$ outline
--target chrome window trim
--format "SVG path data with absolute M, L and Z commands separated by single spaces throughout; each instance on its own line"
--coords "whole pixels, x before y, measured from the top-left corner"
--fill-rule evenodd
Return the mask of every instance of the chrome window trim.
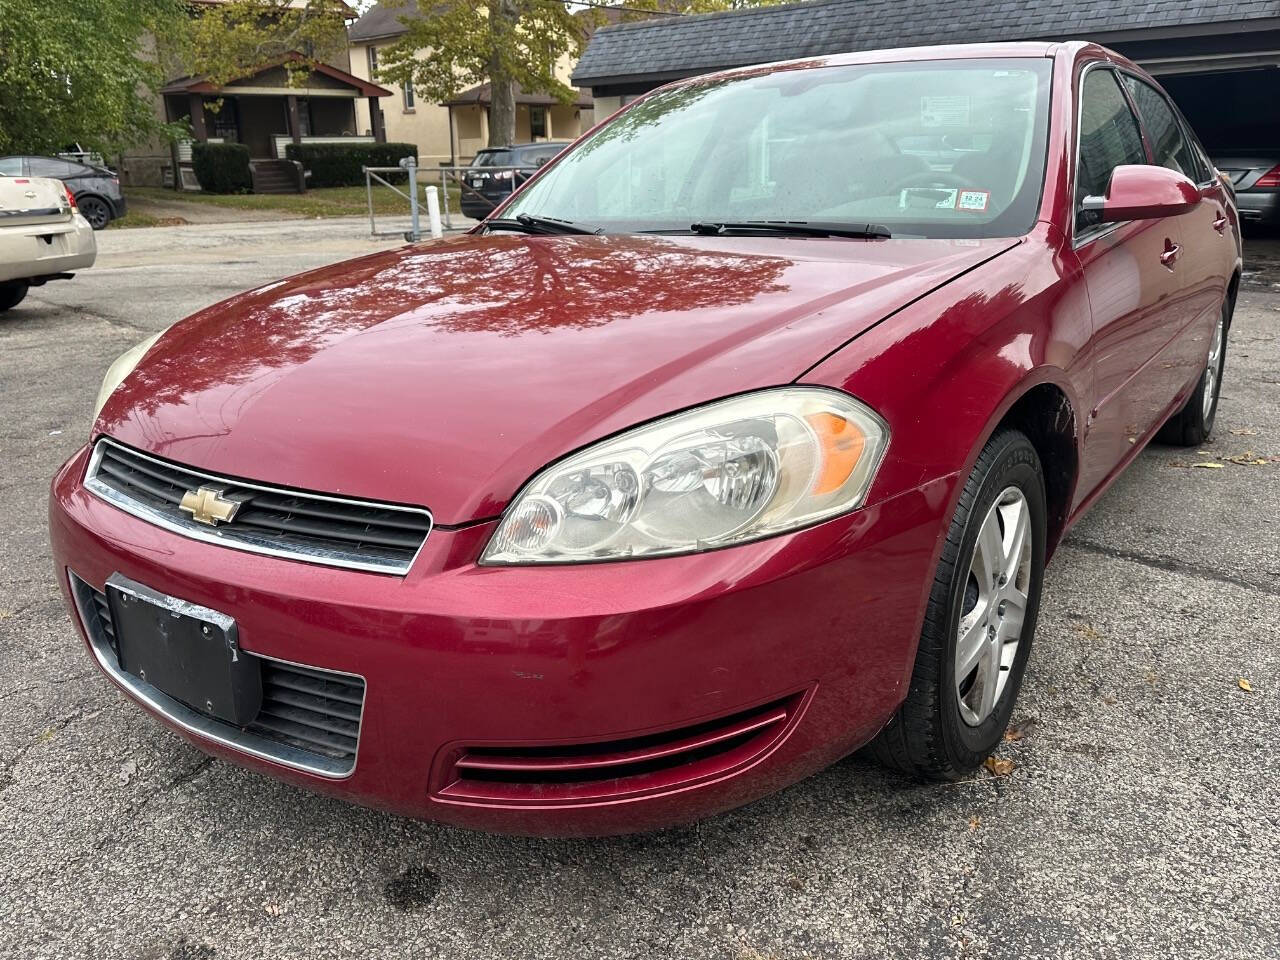
M 364 708 L 368 692 L 367 680 L 362 675 L 294 662 L 247 651 L 244 652 L 265 661 L 278 662 L 320 672 L 360 679 L 364 686 L 354 754 L 349 767 L 341 762 L 263 737 L 199 713 L 137 677 L 121 669 L 116 655 L 99 631 L 92 629 L 93 621 L 85 608 L 85 591 L 96 589 L 68 567 L 66 571 L 80 625 L 98 666 L 134 699 L 185 731 L 248 755 L 331 780 L 344 780 L 354 774 L 358 761 L 360 742 L 363 732 Z
M 433 515 L 427 509 L 373 501 L 343 498 L 231 479 L 178 463 L 159 459 L 103 437 L 95 444 L 86 472 L 83 486 L 98 498 L 140 519 L 179 535 L 202 542 L 272 557 L 360 571 L 405 576 L 422 551 L 434 527 Z M 97 472 L 107 446 L 166 468 L 181 470 L 203 480 L 242 487 L 276 495 L 304 497 L 322 502 L 402 512 L 426 516 L 428 526 L 422 542 L 412 558 L 404 562 L 360 559 L 343 552 L 301 545 L 287 549 L 265 542 L 256 542 L 238 530 L 234 538 L 192 522 L 185 523 L 133 498 L 98 479 Z

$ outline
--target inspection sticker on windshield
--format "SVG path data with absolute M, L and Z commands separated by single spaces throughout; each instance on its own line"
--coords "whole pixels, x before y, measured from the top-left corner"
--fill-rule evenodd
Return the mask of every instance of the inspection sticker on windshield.
M 920 109 L 921 123 L 923 127 L 966 127 L 970 125 L 970 98 L 966 96 L 922 96 Z
M 961 190 L 954 206 L 958 210 L 985 212 L 989 206 L 990 192 L 982 190 Z
M 911 209 L 955 209 L 958 201 L 958 190 L 953 188 L 912 187 L 901 190 L 899 200 L 899 208 L 904 210 Z

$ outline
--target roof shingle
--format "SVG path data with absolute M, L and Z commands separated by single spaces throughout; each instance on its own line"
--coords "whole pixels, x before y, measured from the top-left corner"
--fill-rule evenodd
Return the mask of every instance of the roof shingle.
M 801 3 L 619 24 L 597 29 L 573 73 L 572 82 L 580 87 L 636 79 L 659 80 L 757 63 L 846 52 L 941 43 L 1083 38 L 1093 39 L 1123 31 L 1280 18 L 1280 0 L 1015 0 L 811 0 Z

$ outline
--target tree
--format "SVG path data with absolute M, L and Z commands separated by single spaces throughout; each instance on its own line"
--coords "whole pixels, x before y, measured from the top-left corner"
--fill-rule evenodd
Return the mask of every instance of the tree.
M 162 39 L 163 55 L 171 73 L 198 75 L 218 87 L 270 64 L 280 64 L 286 69 L 290 86 L 303 86 L 316 64 L 334 59 L 345 52 L 347 44 L 346 21 L 350 8 L 340 0 L 228 0 L 224 2 L 193 5 L 188 21 L 178 30 Z
M 390 82 L 411 84 L 419 95 L 437 102 L 447 100 L 468 86 L 490 83 L 489 146 L 505 146 L 515 139 L 515 86 L 553 96 L 562 103 L 572 103 L 574 91 L 554 75 L 557 61 L 565 55 L 578 59 L 592 30 L 604 22 L 604 6 L 621 10 L 624 20 L 658 15 L 671 16 L 777 3 L 784 0 L 622 0 L 607 4 L 602 0 L 586 6 L 554 0 L 491 0 L 484 6 L 472 0 L 441 0 L 422 12 L 409 0 L 387 0 L 387 4 L 406 8 L 400 19 L 407 31 L 393 44 L 379 50 L 381 64 L 376 78 Z
M 158 65 L 145 49 L 146 37 L 165 30 L 185 16 L 182 0 L 0 0 L 0 153 L 52 153 L 78 142 L 85 149 L 107 153 L 145 139 L 164 126 L 149 97 L 165 79 Z

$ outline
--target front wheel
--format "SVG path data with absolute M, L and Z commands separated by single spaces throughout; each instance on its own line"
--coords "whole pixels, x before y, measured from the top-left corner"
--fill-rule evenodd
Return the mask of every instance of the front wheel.
M 1166 422 L 1157 435 L 1159 442 L 1182 446 L 1198 446 L 1207 440 L 1211 434 L 1215 421 L 1226 357 L 1227 335 L 1231 314 L 1230 300 L 1223 304 L 1213 333 L 1205 368 L 1196 389 L 1179 412 Z
M 870 746 L 871 753 L 884 764 L 929 779 L 954 780 L 977 768 L 1002 739 L 1020 687 L 1036 624 L 1044 569 L 1047 523 L 1042 465 L 1032 444 L 1022 432 L 1004 429 L 985 445 L 963 490 L 947 534 L 931 591 L 909 691 L 903 705 Z
M 25 297 L 28 291 L 28 282 L 23 280 L 0 283 L 0 312 L 4 312 L 18 305 Z

